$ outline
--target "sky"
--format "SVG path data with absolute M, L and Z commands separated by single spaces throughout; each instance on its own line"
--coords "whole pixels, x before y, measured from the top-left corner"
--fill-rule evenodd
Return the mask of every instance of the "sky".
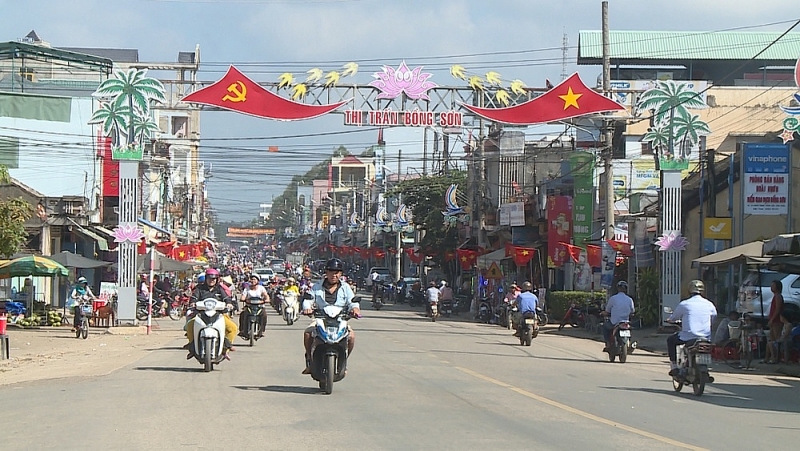
M 404 59 L 410 67 L 423 66 L 439 85 L 455 85 L 448 68 L 459 63 L 475 74 L 498 71 L 504 80 L 520 79 L 531 87 L 544 87 L 546 80 L 561 81 L 563 36 L 568 36 L 566 74 L 577 72 L 590 87 L 601 73 L 600 66 L 576 66 L 578 31 L 601 29 L 601 0 L 532 1 L 528 0 L 43 0 L 32 2 L 0 0 L 0 41 L 17 40 L 33 30 L 54 47 L 138 48 L 141 62 L 175 62 L 179 51 L 193 51 L 198 44 L 201 52 L 199 81 L 217 81 L 232 63 L 256 82 L 276 81 L 281 73 L 289 72 L 302 79 L 308 69 L 339 70 L 348 61 L 360 64 L 357 76 L 341 81 L 367 84 L 383 65 L 397 67 Z M 212 170 L 207 189 L 212 203 L 222 220 L 248 220 L 257 216 L 259 205 L 282 193 L 293 175 L 302 174 L 341 145 L 357 155 L 377 141 L 374 129 L 343 126 L 342 115 L 330 115 L 312 120 L 287 123 L 249 117 L 231 112 L 207 111 L 201 112 L 201 157 Z M 755 8 L 750 0 L 609 0 L 610 30 L 695 31 L 785 31 L 800 15 L 796 0 L 760 0 Z M 387 167 L 396 168 L 398 149 L 402 149 L 402 173 L 421 172 L 422 132 L 394 129 L 386 131 Z M 529 139 L 558 134 L 551 126 L 528 127 Z M 268 152 L 269 146 L 278 146 L 278 153 Z

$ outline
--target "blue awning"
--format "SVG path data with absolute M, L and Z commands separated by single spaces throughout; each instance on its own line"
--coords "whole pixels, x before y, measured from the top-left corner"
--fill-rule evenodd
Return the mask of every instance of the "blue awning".
M 168 235 L 168 236 L 173 234 L 171 232 L 152 222 L 142 218 L 138 218 L 138 222 L 143 225 L 147 226 L 161 233 Z

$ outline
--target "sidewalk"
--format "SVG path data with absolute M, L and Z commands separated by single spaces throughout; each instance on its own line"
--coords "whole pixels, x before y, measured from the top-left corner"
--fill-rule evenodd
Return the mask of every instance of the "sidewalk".
M 755 359 L 752 363 L 753 368 L 747 369 L 735 369 L 721 361 L 715 361 L 713 370 L 720 372 L 733 372 L 766 375 L 781 374 L 800 378 L 800 364 L 782 364 L 773 365 L 761 364 L 759 359 Z M 639 329 L 634 329 L 632 335 L 633 340 L 637 342 L 639 349 L 667 357 L 667 347 L 666 340 L 673 333 L 662 331 L 657 327 L 647 327 Z M 544 328 L 543 333 L 551 333 L 572 336 L 577 338 L 590 339 L 598 342 L 599 347 L 602 342 L 602 335 L 594 334 L 584 329 L 574 328 L 567 326 L 561 331 L 557 330 L 559 324 L 551 324 Z

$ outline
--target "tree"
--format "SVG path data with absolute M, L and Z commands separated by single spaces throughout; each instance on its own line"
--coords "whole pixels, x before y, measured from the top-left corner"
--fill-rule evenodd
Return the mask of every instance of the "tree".
M 457 228 L 447 225 L 444 220 L 443 212 L 445 208 L 444 196 L 448 188 L 453 184 L 466 187 L 466 174 L 461 171 L 454 171 L 447 175 L 431 176 L 403 181 L 390 191 L 389 196 L 401 194 L 403 203 L 413 211 L 413 224 L 424 232 L 423 236 L 419 243 L 420 248 L 434 249 L 442 251 L 455 249 L 459 245 Z M 439 260 L 442 255 L 433 257 Z M 441 259 L 438 263 L 444 263 Z
M 25 221 L 31 217 L 33 213 L 33 209 L 30 204 L 20 198 L 14 199 L 0 200 L 0 254 L 7 258 L 18 252 L 20 248 L 27 240 L 28 235 L 24 227 Z M 0 166 L 0 183 L 9 183 L 11 179 L 6 166 Z
M 126 71 L 118 71 L 115 78 L 110 78 L 102 82 L 93 95 L 102 98 L 112 98 L 116 108 L 127 106 L 126 113 L 130 115 L 127 122 L 127 131 L 118 130 L 127 135 L 128 145 L 144 137 L 142 136 L 137 137 L 134 128 L 134 117 L 146 118 L 150 116 L 150 101 L 165 102 L 164 85 L 155 78 L 146 77 L 147 69 L 132 69 Z M 140 131 L 149 134 L 153 127 L 147 125 L 140 127 Z M 142 119 L 140 123 L 146 123 L 146 119 Z

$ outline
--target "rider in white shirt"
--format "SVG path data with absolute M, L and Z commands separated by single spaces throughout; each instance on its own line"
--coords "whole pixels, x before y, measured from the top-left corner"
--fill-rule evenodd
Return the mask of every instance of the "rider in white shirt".
M 260 276 L 254 273 L 250 275 L 250 284 L 248 288 L 242 292 L 241 299 L 242 303 L 247 303 L 252 298 L 256 298 L 260 299 L 265 303 L 269 303 L 269 296 L 264 286 L 260 284 Z M 243 338 L 247 337 L 246 333 L 247 327 L 245 323 L 248 317 L 243 308 L 239 318 L 239 335 Z M 266 328 L 267 322 L 267 316 L 266 309 L 262 308 L 260 316 L 260 324 L 258 338 L 262 338 Z
M 692 296 L 680 303 L 666 321 L 671 322 L 681 321 L 682 325 L 679 333 L 671 335 L 667 340 L 668 351 L 671 367 L 670 376 L 674 376 L 677 371 L 677 354 L 676 345 L 684 344 L 691 340 L 700 339 L 709 339 L 711 335 L 712 325 L 717 314 L 714 304 L 702 296 L 704 289 L 704 283 L 699 280 L 692 280 L 689 284 L 689 292 Z
M 435 281 L 429 281 L 429 287 L 426 291 L 427 309 L 430 316 L 432 311 L 431 309 L 431 305 L 437 303 L 441 296 L 441 292 L 436 286 Z
M 632 298 L 627 295 L 628 283 L 623 280 L 618 282 L 617 287 L 618 292 L 610 297 L 607 301 L 603 315 L 609 317 L 608 321 L 604 322 L 603 327 L 603 335 L 606 345 L 610 341 L 613 328 L 621 322 L 626 322 L 630 320 L 630 316 L 635 310 Z M 607 352 L 607 347 L 602 352 Z

